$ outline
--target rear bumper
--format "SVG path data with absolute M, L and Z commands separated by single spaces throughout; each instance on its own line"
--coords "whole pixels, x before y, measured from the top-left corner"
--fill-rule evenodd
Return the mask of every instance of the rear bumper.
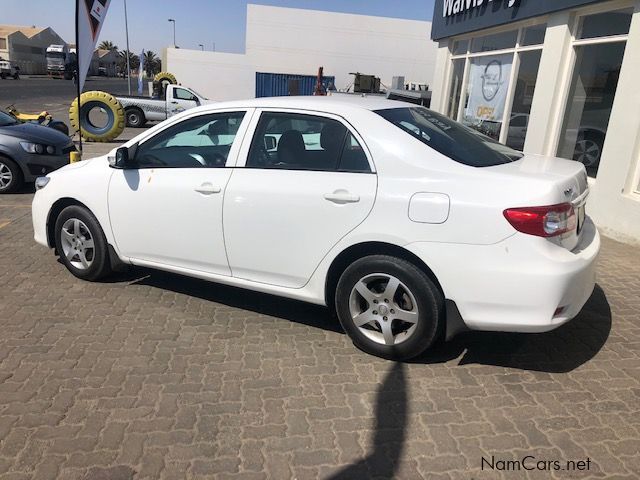
M 488 246 L 437 244 L 423 242 L 411 244 L 407 248 L 426 262 L 432 269 L 443 287 L 446 298 L 455 302 L 466 327 L 475 330 L 501 331 L 533 333 L 553 330 L 576 316 L 590 297 L 595 287 L 596 265 L 600 247 L 599 233 L 591 220 L 587 218 L 579 245 L 572 252 L 543 239 L 522 234 L 517 234 L 497 244 Z

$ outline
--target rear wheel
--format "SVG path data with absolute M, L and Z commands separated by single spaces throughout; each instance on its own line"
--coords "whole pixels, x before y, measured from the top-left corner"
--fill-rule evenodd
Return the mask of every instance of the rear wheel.
M 73 275 L 82 279 L 92 281 L 98 280 L 106 276 L 111 272 L 106 239 L 102 230 L 96 218 L 86 208 L 78 206 L 69 206 L 62 211 L 56 220 L 55 229 L 55 240 L 56 248 L 61 260 Z
M 22 172 L 16 163 L 6 157 L 0 156 L 0 194 L 16 192 L 15 191 L 22 186 L 23 182 Z
M 379 255 L 361 258 L 347 268 L 338 282 L 335 299 L 338 316 L 343 327 L 357 347 L 366 352 L 380 357 L 398 360 L 406 360 L 421 354 L 435 342 L 441 320 L 444 301 L 440 292 L 428 276 L 413 264 L 401 258 Z
M 130 127 L 137 128 L 143 127 L 146 123 L 146 119 L 144 113 L 138 108 L 130 108 L 125 111 L 126 125 Z

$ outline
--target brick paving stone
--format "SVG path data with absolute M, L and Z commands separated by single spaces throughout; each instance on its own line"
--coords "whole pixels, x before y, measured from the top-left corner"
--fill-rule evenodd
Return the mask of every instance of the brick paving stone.
M 586 307 L 574 321 L 548 334 L 467 333 L 402 366 L 368 356 L 356 350 L 323 308 L 154 271 L 136 270 L 101 283 L 80 282 L 67 273 L 51 252 L 33 243 L 29 208 L 31 193 L 0 196 L 0 217 L 11 222 L 0 229 L 0 457 L 0 479 L 127 480 L 141 478 L 178 479 L 394 478 L 474 479 L 515 478 L 640 478 L 640 257 L 638 248 L 604 238 L 597 287 Z M 517 460 L 529 455 L 541 460 L 592 460 L 590 472 L 507 472 L 482 469 L 482 457 Z

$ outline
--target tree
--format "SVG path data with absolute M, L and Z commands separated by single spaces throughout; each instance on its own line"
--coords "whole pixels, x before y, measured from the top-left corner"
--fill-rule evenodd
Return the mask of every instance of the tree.
M 113 43 L 113 42 L 106 40 L 104 41 L 103 41 L 99 44 L 98 48 L 104 50 L 113 50 L 118 51 L 118 46 Z
M 140 63 L 139 57 L 131 52 L 126 51 L 128 50 L 118 51 L 118 65 L 121 72 L 126 72 L 127 66 L 127 54 L 128 52 L 130 66 L 131 70 L 137 69 Z
M 149 50 L 145 52 L 144 57 L 144 67 L 147 77 L 153 77 L 157 73 L 161 72 L 161 63 L 160 59 L 156 56 L 155 52 Z

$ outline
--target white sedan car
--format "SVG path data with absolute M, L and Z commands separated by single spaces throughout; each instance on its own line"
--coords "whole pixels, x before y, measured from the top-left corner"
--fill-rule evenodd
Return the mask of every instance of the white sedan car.
M 32 207 L 36 242 L 54 248 L 73 276 L 96 281 L 123 264 L 150 267 L 331 307 L 358 348 L 386 358 L 407 359 L 418 355 L 441 337 L 449 338 L 462 329 L 525 332 L 548 332 L 576 316 L 592 293 L 601 238 L 584 209 L 589 190 L 584 166 L 576 161 L 519 154 L 429 109 L 375 98 L 291 97 L 216 104 L 190 110 L 145 131 L 108 155 L 70 165 L 39 179 Z

